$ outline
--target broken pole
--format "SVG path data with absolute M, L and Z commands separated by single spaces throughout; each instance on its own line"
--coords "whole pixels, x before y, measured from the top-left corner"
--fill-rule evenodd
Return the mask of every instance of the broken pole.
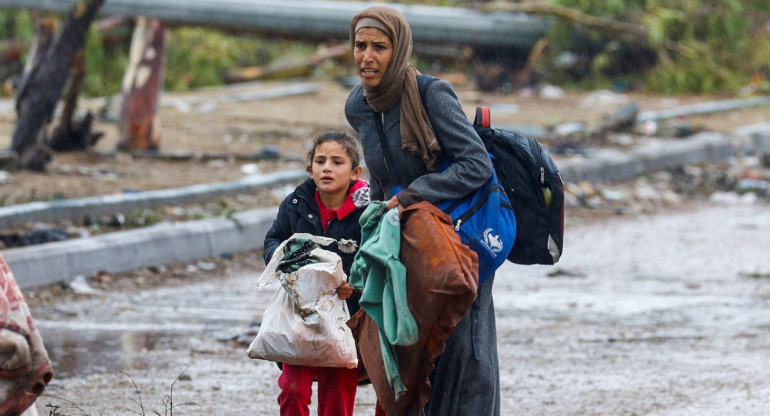
M 165 25 L 158 19 L 138 16 L 131 44 L 129 60 L 122 87 L 122 104 L 120 122 L 120 130 L 121 136 L 118 147 L 123 150 L 150 150 L 159 148 L 161 137 L 160 120 L 158 112 L 165 68 L 166 44 L 166 32 Z
M 92 127 L 93 117 L 89 110 L 81 120 L 75 120 L 75 112 L 80 94 L 86 74 L 83 50 L 76 55 L 69 90 L 64 100 L 64 106 L 61 117 L 59 119 L 59 125 L 53 130 L 50 140 L 50 147 L 55 151 L 78 151 L 91 149 L 102 136 L 104 133 L 92 133 Z

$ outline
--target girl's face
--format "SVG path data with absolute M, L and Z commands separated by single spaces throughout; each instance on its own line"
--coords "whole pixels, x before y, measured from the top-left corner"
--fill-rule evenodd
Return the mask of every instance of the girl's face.
M 368 88 L 376 87 L 381 81 L 385 74 L 393 55 L 393 47 L 390 38 L 381 30 L 374 28 L 365 27 L 360 29 L 356 33 L 354 43 L 354 60 L 360 76 L 362 85 Z
M 330 206 L 327 201 L 331 202 L 347 196 L 347 192 L 351 183 L 359 178 L 363 170 L 361 166 L 353 168 L 351 158 L 340 143 L 333 141 L 326 141 L 317 147 L 310 165 L 310 175 L 319 191 L 322 198 L 329 208 L 335 209 L 338 207 Z

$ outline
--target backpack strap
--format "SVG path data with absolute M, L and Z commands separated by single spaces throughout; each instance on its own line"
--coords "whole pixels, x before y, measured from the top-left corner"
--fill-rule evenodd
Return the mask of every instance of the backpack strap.
M 431 75 L 423 74 L 417 75 L 418 88 L 421 100 L 424 107 L 427 100 L 427 92 L 431 84 L 440 79 Z
M 490 119 L 491 115 L 489 107 L 484 106 L 480 106 L 476 108 L 476 112 L 474 122 L 474 126 L 485 128 L 491 128 L 491 121 Z

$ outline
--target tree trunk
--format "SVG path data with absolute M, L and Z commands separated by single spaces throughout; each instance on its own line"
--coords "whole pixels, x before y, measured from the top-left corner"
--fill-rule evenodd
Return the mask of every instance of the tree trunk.
M 51 120 L 57 102 L 70 75 L 76 55 L 83 50 L 90 25 L 105 0 L 77 0 L 53 44 L 45 50 L 39 61 L 34 64 L 24 80 L 18 93 L 16 106 L 18 117 L 12 140 L 12 148 L 19 156 L 19 163 L 22 168 L 42 171 L 51 159 L 50 151 L 48 147 L 46 129 Z
M 162 89 L 165 65 L 165 56 L 166 34 L 165 26 L 160 20 L 144 17 L 138 17 L 132 41 L 128 67 L 124 78 L 122 90 L 123 97 L 120 121 L 121 138 L 119 148 L 125 150 L 139 150 L 158 149 L 161 137 L 160 120 L 158 113 L 160 97 Z

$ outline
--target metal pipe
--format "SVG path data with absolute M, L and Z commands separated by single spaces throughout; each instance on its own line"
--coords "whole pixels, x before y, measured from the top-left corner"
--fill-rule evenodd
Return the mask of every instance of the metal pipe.
M 502 12 L 482 12 L 471 9 L 415 5 L 336 1 L 290 0 L 109 0 L 103 6 L 100 14 L 130 16 L 146 15 L 157 18 L 168 24 L 195 25 L 231 30 L 260 33 L 270 36 L 313 39 L 326 38 L 347 39 L 350 20 L 357 13 L 367 7 L 378 4 L 390 6 L 401 11 L 410 23 L 415 41 L 420 42 L 459 44 L 477 47 L 498 47 L 528 50 L 547 33 L 549 26 L 546 20 L 528 15 Z M 5 7 L 65 13 L 73 7 L 73 0 L 0 0 L 0 7 Z

